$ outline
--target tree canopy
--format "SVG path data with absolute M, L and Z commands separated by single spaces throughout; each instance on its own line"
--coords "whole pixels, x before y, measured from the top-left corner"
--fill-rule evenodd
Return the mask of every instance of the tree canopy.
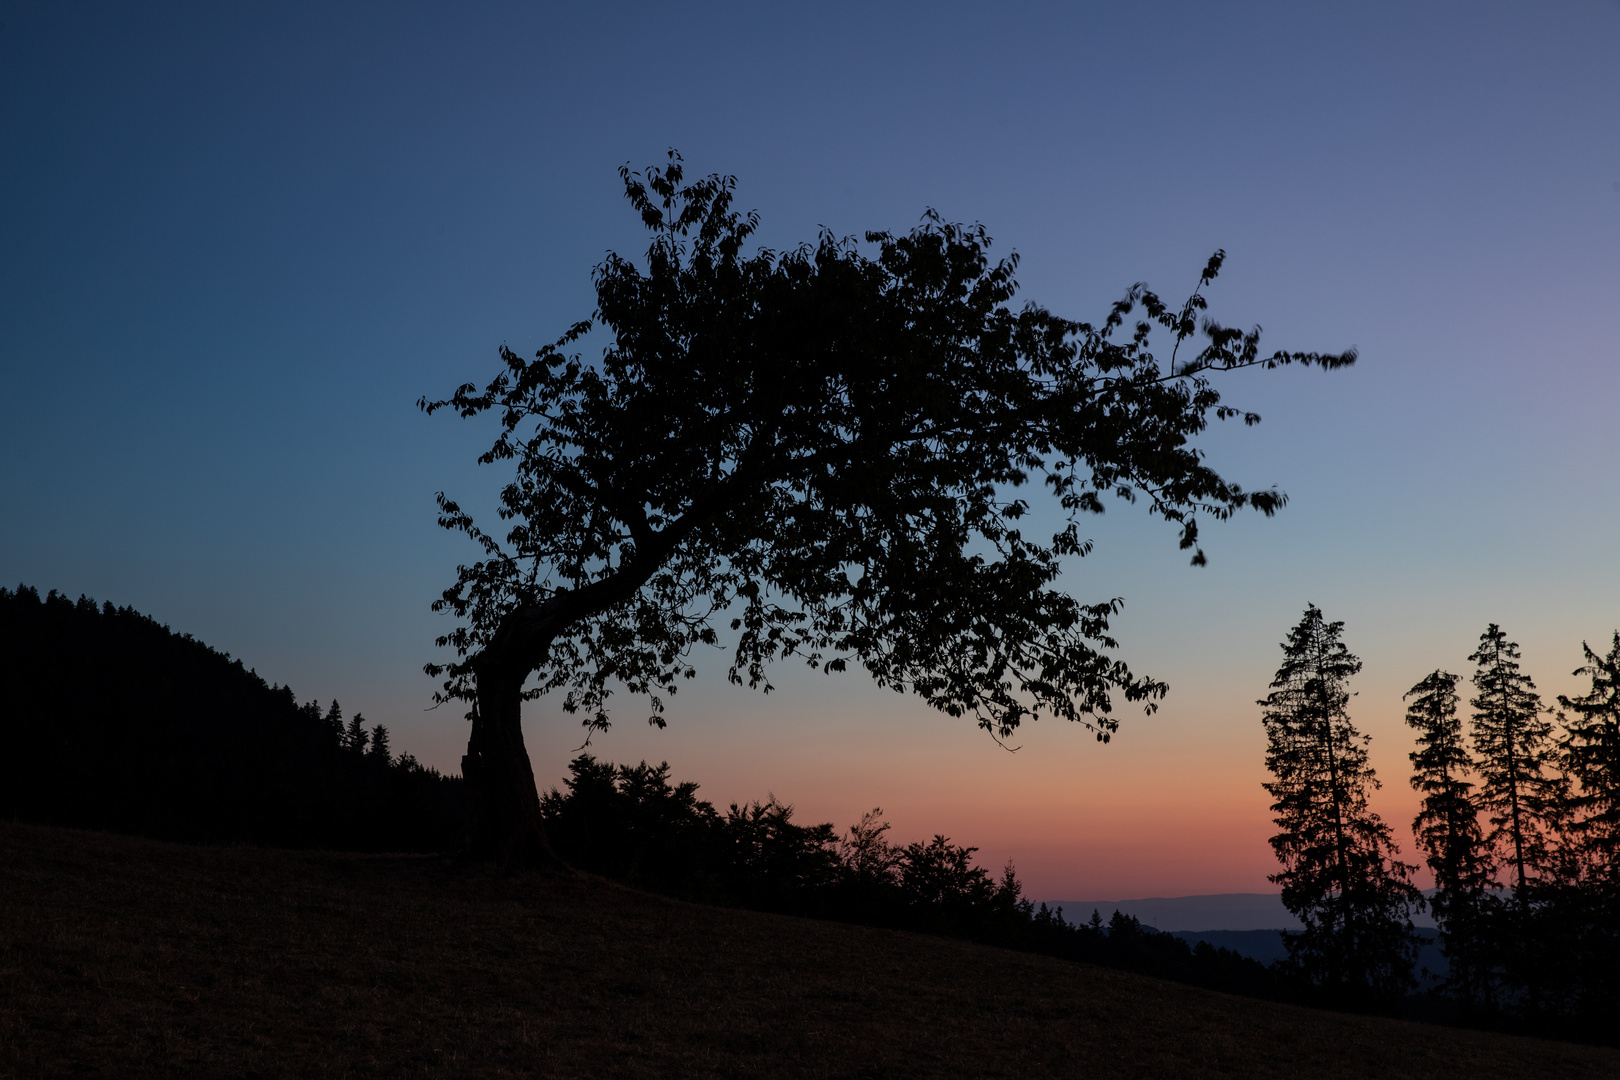
M 930 211 L 909 233 L 868 232 L 863 241 L 826 233 L 797 249 L 746 251 L 759 217 L 735 210 L 733 177 L 687 180 L 678 154 L 660 168 L 620 172 L 627 198 L 653 236 L 643 264 L 610 254 L 595 270 L 596 312 L 529 358 L 503 346 L 501 370 L 482 388 L 470 382 L 421 408 L 498 416 L 501 431 L 481 462 L 510 462 L 514 474 L 500 495 L 501 538 L 442 493 L 440 524 L 474 538 L 482 552 L 435 604 L 461 620 L 440 642 L 456 659 L 427 669 L 444 677 L 441 699 L 482 700 L 496 676 L 508 692 L 539 670 L 525 697 L 556 689 L 591 728 L 608 724 L 607 699 L 615 683 L 649 698 L 655 724 L 699 645 L 717 645 L 724 620 L 736 635 L 729 678 L 769 690 L 768 663 L 791 657 L 832 672 L 852 665 L 952 716 L 969 716 L 1000 738 L 1043 713 L 1082 722 L 1104 741 L 1117 729 L 1116 699 L 1153 707 L 1166 687 L 1108 654 L 1118 598 L 1086 604 L 1056 585 L 1064 561 L 1090 550 L 1077 522 L 1115 496 L 1169 520 L 1200 564 L 1199 523 L 1251 508 L 1269 516 L 1285 503 L 1278 490 L 1249 491 L 1218 473 L 1192 441 L 1214 419 L 1260 419 L 1223 402 L 1210 376 L 1246 367 L 1346 367 L 1356 353 L 1261 352 L 1259 328 L 1242 332 L 1206 318 L 1203 291 L 1223 266 L 1217 251 L 1187 302 L 1173 307 L 1138 283 L 1096 324 L 1069 319 L 1034 304 L 1015 305 L 1017 256 L 995 259 L 984 228 L 949 223 Z M 1061 516 L 1056 533 L 1035 535 L 1027 515 L 1044 498 Z M 609 336 L 599 361 L 577 351 L 598 326 Z

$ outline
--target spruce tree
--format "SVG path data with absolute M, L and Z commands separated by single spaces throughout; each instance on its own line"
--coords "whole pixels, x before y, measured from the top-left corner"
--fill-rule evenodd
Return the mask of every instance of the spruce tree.
M 324 718 L 323 724 L 340 747 L 344 745 L 344 738 L 343 714 L 339 702 L 334 698 Z M 311 702 L 310 707 L 318 710 L 318 706 L 315 702 Z
M 343 747 L 357 756 L 363 754 L 367 748 L 369 736 L 364 726 L 363 716 L 357 713 L 350 721 L 343 737 Z
M 1616 631 L 1608 655 L 1599 657 L 1585 642 L 1581 643 L 1587 663 L 1573 673 L 1591 678 L 1590 693 L 1574 698 L 1559 694 L 1566 733 L 1561 746 L 1564 769 L 1578 786 L 1571 803 L 1575 817 L 1572 823 L 1588 870 L 1608 887 L 1620 886 L 1620 770 L 1620 631 Z
M 1568 818 L 1564 885 L 1542 899 L 1544 935 L 1550 939 L 1550 963 L 1543 964 L 1559 1011 L 1575 1019 L 1574 1030 L 1611 1033 L 1620 1003 L 1620 845 L 1620 633 L 1616 632 L 1607 656 L 1599 656 L 1583 641 L 1586 664 L 1574 672 L 1590 679 L 1590 692 L 1578 697 L 1558 696 L 1565 731 L 1559 753 L 1567 782 Z
M 1549 866 L 1562 807 L 1557 774 L 1550 771 L 1556 762 L 1552 728 L 1530 676 L 1520 671 L 1520 648 L 1493 622 L 1481 636 L 1479 648 L 1468 658 L 1478 664 L 1472 679 L 1478 695 L 1471 699 L 1473 711 L 1473 741 L 1481 782 L 1481 804 L 1490 816 L 1491 830 L 1485 841 L 1502 863 L 1521 910 L 1529 902 L 1531 889 L 1542 880 Z
M 368 758 L 379 762 L 384 766 L 390 765 L 392 761 L 390 742 L 387 728 L 381 724 L 377 724 L 371 729 L 370 744 L 366 752 Z
M 1313 603 L 1282 645 L 1285 658 L 1261 704 L 1268 742 L 1266 764 L 1274 779 L 1266 784 L 1279 832 L 1270 841 L 1283 869 L 1269 879 L 1281 886 L 1283 903 L 1304 925 L 1304 931 L 1284 935 L 1294 971 L 1329 999 L 1346 1004 L 1390 1004 L 1412 988 L 1416 947 L 1409 913 L 1423 902 L 1410 877 L 1415 868 L 1394 858 L 1398 851 L 1390 828 L 1369 806 L 1369 795 L 1380 785 L 1368 760 L 1369 737 L 1358 732 L 1348 716 L 1348 681 L 1362 666 L 1342 642 L 1343 622 L 1328 623 Z
M 1417 732 L 1418 749 L 1409 755 L 1413 766 L 1412 787 L 1423 797 L 1412 825 L 1415 840 L 1433 874 L 1436 890 L 1428 903 L 1442 932 L 1441 944 L 1449 963 L 1448 987 L 1469 1006 L 1486 998 L 1488 966 L 1482 945 L 1488 911 L 1491 870 L 1472 784 L 1466 777 L 1475 769 L 1465 741 L 1462 722 L 1458 712 L 1457 675 L 1436 670 L 1408 691 L 1407 724 Z

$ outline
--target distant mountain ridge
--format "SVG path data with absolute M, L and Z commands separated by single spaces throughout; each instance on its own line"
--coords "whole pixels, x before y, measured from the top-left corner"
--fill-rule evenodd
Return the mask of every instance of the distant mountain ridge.
M 1173 933 L 1184 932 L 1280 930 L 1300 930 L 1304 925 L 1283 906 L 1279 893 L 1226 893 L 1172 897 L 1161 897 L 1115 900 L 1069 900 L 1045 901 L 1048 907 L 1062 907 L 1066 922 L 1088 921 L 1093 910 L 1098 911 L 1105 922 L 1117 910 L 1159 930 Z M 1433 921 L 1425 912 L 1412 920 L 1417 927 L 1434 927 Z
M 1281 930 L 1249 930 L 1243 931 L 1207 930 L 1203 931 L 1176 931 L 1171 934 L 1193 946 L 1203 941 L 1217 948 L 1224 948 L 1267 965 L 1287 959 L 1288 955 Z M 1415 967 L 1421 983 L 1428 987 L 1449 972 L 1449 961 L 1439 946 L 1437 929 L 1421 926 L 1416 932 L 1422 942 Z
M 1116 910 L 1139 920 L 1144 926 L 1166 932 L 1194 946 L 1201 941 L 1267 964 L 1288 958 L 1281 932 L 1302 929 L 1302 923 L 1288 912 L 1277 893 L 1230 893 L 1111 901 L 1090 900 L 1046 902 L 1048 907 L 1061 907 L 1066 922 L 1086 922 L 1096 910 L 1106 924 Z M 1417 966 L 1421 978 L 1443 977 L 1449 966 L 1438 946 L 1433 920 L 1425 913 L 1413 919 L 1423 943 Z

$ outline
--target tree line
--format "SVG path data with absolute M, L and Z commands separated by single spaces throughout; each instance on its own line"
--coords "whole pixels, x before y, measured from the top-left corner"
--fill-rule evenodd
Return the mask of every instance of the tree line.
M 0 590 L 0 673 L 8 689 L 0 720 L 0 818 L 117 831 L 185 841 L 381 851 L 431 851 L 452 848 L 461 830 L 461 782 L 393 752 L 385 725 L 369 725 L 358 711 L 346 720 L 340 704 L 298 703 L 290 687 L 270 685 L 238 661 L 129 608 L 19 587 Z
M 1349 682 L 1362 664 L 1343 642 L 1344 627 L 1311 605 L 1283 643 L 1284 660 L 1262 705 L 1276 834 L 1270 841 L 1282 867 L 1272 878 L 1304 930 L 1284 936 L 1290 955 L 1283 974 L 1322 1001 L 1354 1007 L 1388 1008 L 1419 987 L 1412 915 L 1427 906 L 1436 921 L 1449 969 L 1431 990 L 1458 1019 L 1585 1037 L 1612 1038 L 1611 1017 L 1620 995 L 1620 630 L 1605 655 L 1582 643 L 1587 693 L 1545 704 L 1521 662 L 1520 648 L 1493 622 L 1478 639 L 1465 716 L 1460 675 L 1435 669 L 1406 692 L 1407 722 L 1416 735 L 1410 783 L 1422 798 L 1412 828 L 1416 849 L 1433 875 L 1435 888 L 1426 898 L 1413 883 L 1418 866 L 1402 861 L 1392 828 L 1370 808 L 1370 794 L 1381 785 L 1368 761 L 1369 739 L 1349 719 Z
M 669 764 L 615 765 L 582 753 L 569 764 L 570 776 L 540 799 L 544 831 L 558 856 L 575 867 L 645 889 L 688 900 L 964 938 L 998 946 L 1093 963 L 1251 996 L 1289 998 L 1294 989 L 1276 973 L 1254 960 L 1204 942 L 1193 945 L 1117 911 L 1107 921 L 1095 910 L 1088 921 L 1068 921 L 1061 910 L 1028 900 L 1010 862 L 997 876 L 975 863 L 977 848 L 956 844 L 944 835 L 904 844 L 893 842 L 881 808 L 871 810 L 841 834 L 829 823 L 806 825 L 793 820 L 793 807 L 774 798 L 731 805 L 723 812 L 699 797 L 697 783 L 671 781 Z

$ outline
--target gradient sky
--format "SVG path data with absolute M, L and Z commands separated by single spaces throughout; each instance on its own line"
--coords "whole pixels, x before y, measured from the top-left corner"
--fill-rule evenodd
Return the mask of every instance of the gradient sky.
M 611 760 L 665 759 L 719 804 L 771 793 L 841 827 L 880 804 L 905 840 L 943 831 L 996 867 L 1011 857 L 1035 897 L 1117 897 L 1266 889 L 1271 862 L 1258 711 L 1286 632 L 1310 600 L 1339 620 L 1365 663 L 1353 708 L 1386 786 L 1375 803 L 1411 846 L 1402 692 L 1436 666 L 1460 672 L 1486 622 L 1502 623 L 1546 695 L 1573 690 L 1581 640 L 1606 643 L 1620 608 L 1620 3 L 1537 4 L 700 5 L 0 4 L 0 578 L 131 605 L 242 659 L 267 678 L 390 725 L 396 747 L 458 770 L 466 722 L 429 705 L 432 638 L 448 626 L 427 607 L 471 550 L 434 525 L 435 490 L 484 506 L 502 474 L 472 464 L 490 429 L 416 411 L 413 401 L 492 374 L 500 343 L 530 351 L 591 310 L 590 271 L 608 249 L 639 256 L 645 242 L 614 175 L 679 147 L 692 170 L 732 172 L 773 248 L 834 232 L 908 228 L 926 207 L 987 226 L 1002 251 L 1019 251 L 1024 298 L 1093 320 L 1134 280 L 1180 298 L 1215 247 L 1230 253 L 1211 311 L 1229 324 L 1262 324 L 1271 347 L 1361 350 L 1350 372 L 1247 372 L 1221 383 L 1230 400 L 1266 416 L 1261 427 L 1218 431 L 1206 442 L 1216 463 L 1247 486 L 1280 485 L 1292 498 L 1282 515 L 1206 529 L 1207 568 L 1191 569 L 1164 523 L 1121 507 L 1085 525 L 1098 547 L 1065 583 L 1085 600 L 1124 596 L 1123 656 L 1173 687 L 1158 716 L 1127 718 L 1111 746 L 1050 720 L 1027 729 L 1010 755 L 978 731 L 862 681 L 783 669 L 769 698 L 726 685 L 719 656 L 672 702 L 669 730 L 648 731 L 632 698 L 594 749 Z M 583 733 L 545 698 L 526 713 L 537 775 L 554 784 Z

